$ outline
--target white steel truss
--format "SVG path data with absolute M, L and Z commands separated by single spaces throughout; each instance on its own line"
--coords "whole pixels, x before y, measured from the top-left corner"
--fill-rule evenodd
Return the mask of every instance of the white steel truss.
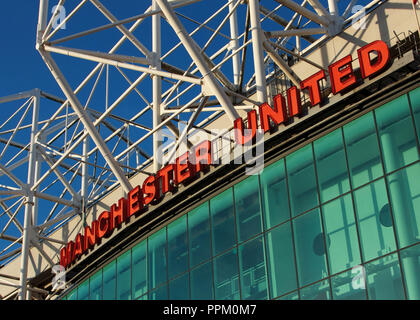
M 45 242 L 59 250 L 64 243 L 48 236 L 74 218 L 83 219 L 87 208 L 107 192 L 119 184 L 126 193 L 132 188 L 129 177 L 138 172 L 154 173 L 162 167 L 162 153 L 169 154 L 172 159 L 181 143 L 193 133 L 205 127 L 213 120 L 225 115 L 233 122 L 243 110 L 248 110 L 267 100 L 267 81 L 272 74 L 267 65 L 273 65 L 293 84 L 299 88 L 301 80 L 292 71 L 286 58 L 290 57 L 321 69 L 326 68 L 304 57 L 306 52 L 321 45 L 322 41 L 339 33 L 352 21 L 351 8 L 359 3 L 369 8 L 382 2 L 378 0 L 371 1 L 353 0 L 341 11 L 337 0 L 179 0 L 119 1 L 112 5 L 106 0 L 49 1 L 40 0 L 36 47 L 66 98 L 62 99 L 37 89 L 0 99 L 2 105 L 13 105 L 9 115 L 0 122 L 0 227 L 0 263 L 4 265 L 20 254 L 21 260 L 19 276 L 0 275 L 0 285 L 17 289 L 19 299 L 28 299 L 29 293 L 50 294 L 42 289 L 29 285 L 28 266 L 32 263 L 31 248 L 37 250 L 52 265 L 57 262 L 42 249 L 39 243 Z M 85 17 L 95 17 L 104 24 L 92 26 Z M 58 21 L 60 6 L 65 6 L 67 15 Z M 125 8 L 130 15 L 121 18 L 118 7 Z M 162 140 L 168 136 L 174 141 L 163 148 Z M 77 81 L 81 74 L 88 74 Z

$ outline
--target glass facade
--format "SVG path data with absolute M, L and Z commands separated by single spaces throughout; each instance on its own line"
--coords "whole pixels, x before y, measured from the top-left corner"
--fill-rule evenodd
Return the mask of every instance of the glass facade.
M 250 176 L 207 201 L 154 233 L 108 264 L 67 293 L 64 299 L 325 299 L 420 299 L 420 157 L 419 140 L 420 118 L 420 87 L 387 103 L 322 137 L 266 167 L 260 175 Z

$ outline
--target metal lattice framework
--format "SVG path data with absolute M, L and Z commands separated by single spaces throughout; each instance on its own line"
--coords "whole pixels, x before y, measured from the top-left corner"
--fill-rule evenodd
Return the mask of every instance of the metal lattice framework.
M 243 112 L 267 100 L 267 82 L 273 74 L 272 66 L 292 84 L 300 87 L 300 80 L 286 60 L 304 61 L 318 68 L 323 67 L 305 58 L 305 53 L 317 48 L 323 40 L 338 34 L 357 16 L 352 10 L 358 3 L 370 8 L 382 2 L 350 0 L 344 7 L 335 0 L 183 0 L 115 1 L 96 0 L 56 1 L 54 10 L 47 0 L 40 0 L 39 18 L 36 39 L 36 47 L 66 98 L 60 99 L 37 89 L 1 99 L 0 104 L 12 106 L 2 109 L 7 115 L 0 125 L 0 205 L 2 209 L 0 216 L 0 262 L 4 265 L 21 254 L 20 273 L 15 277 L 0 275 L 0 285 L 17 288 L 20 299 L 27 299 L 27 291 L 41 293 L 45 291 L 28 285 L 28 265 L 34 263 L 31 250 L 36 249 L 51 266 L 57 263 L 39 244 L 44 243 L 57 251 L 64 243 L 48 236 L 73 218 L 83 219 L 86 208 L 118 184 L 127 193 L 132 187 L 128 178 L 138 172 L 155 173 L 162 165 L 162 154 L 169 154 L 173 157 L 182 144 L 191 146 L 187 138 L 219 117 L 226 116 L 232 123 Z M 117 7 L 126 7 L 131 16 L 121 19 Z M 171 141 L 163 146 L 164 137 Z M 66 9 L 66 15 L 62 16 L 62 8 Z M 99 24 L 91 27 L 92 20 Z

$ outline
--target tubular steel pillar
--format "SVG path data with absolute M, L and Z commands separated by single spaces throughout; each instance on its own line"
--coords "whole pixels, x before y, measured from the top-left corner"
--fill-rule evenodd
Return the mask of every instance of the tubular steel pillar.
M 259 3 L 258 0 L 249 0 L 248 3 L 250 11 L 251 30 L 255 72 L 255 77 L 257 94 L 257 98 L 258 102 L 262 103 L 267 101 L 266 81 L 265 74 L 264 62 L 263 49 L 263 40 L 261 32 Z
M 62 74 L 58 67 L 48 52 L 40 49 L 39 52 L 59 85 L 69 101 L 73 109 L 78 116 L 101 153 L 112 171 L 120 183 L 124 191 L 128 193 L 131 189 L 131 185 L 118 163 L 112 155 L 102 138 L 89 118 L 88 114 L 86 112 Z
M 236 51 L 239 47 L 238 34 L 237 15 L 236 11 L 233 6 L 235 6 L 233 2 L 229 2 L 229 10 L 231 13 L 233 9 L 234 11 L 232 14 L 229 19 L 230 24 L 230 28 L 231 40 L 230 48 L 232 52 Z M 238 90 L 238 88 L 240 84 L 240 54 L 239 52 L 232 56 L 233 70 L 233 77 L 234 85 L 235 85 Z
M 26 284 L 27 280 L 28 262 L 32 228 L 32 216 L 34 208 L 34 197 L 27 187 L 28 193 L 25 198 L 25 207 L 22 245 L 22 249 L 20 271 L 20 283 L 19 300 L 25 300 L 27 292 Z M 40 101 L 40 95 L 38 90 L 34 98 L 33 107 L 33 112 L 31 134 L 31 141 L 29 153 L 28 170 L 27 184 L 30 186 L 34 184 L 36 165 L 36 135 L 38 128 L 39 107 Z

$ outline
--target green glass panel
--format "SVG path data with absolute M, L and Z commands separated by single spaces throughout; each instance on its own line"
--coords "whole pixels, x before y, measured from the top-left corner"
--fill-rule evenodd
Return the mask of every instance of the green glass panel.
M 299 300 L 299 296 L 297 291 L 293 292 L 289 294 L 287 294 L 276 299 L 279 300 Z
M 89 300 L 89 279 L 88 279 L 82 283 L 78 287 L 78 300 Z
M 210 258 L 211 254 L 210 232 L 209 213 L 209 202 L 205 202 L 205 203 L 192 211 L 188 215 L 189 243 L 190 268 Z
M 393 228 L 392 218 L 388 201 L 386 188 L 383 178 L 354 192 L 354 198 L 362 252 L 363 260 L 368 261 L 396 250 L 395 238 Z
M 333 300 L 366 300 L 366 292 L 365 288 L 366 284 L 365 281 L 364 270 L 362 266 L 355 267 L 350 271 L 345 272 L 331 278 L 331 283 L 333 295 Z
M 247 299 L 256 300 L 263 300 L 268 298 L 266 266 L 263 237 L 261 236 L 257 238 L 245 243 L 239 247 L 239 261 L 241 285 L 241 298 L 245 300 Z
M 246 240 L 257 234 L 262 232 L 261 210 L 260 205 L 259 182 L 257 175 L 253 175 L 234 186 L 234 192 L 236 215 L 238 235 L 239 241 L 241 242 Z
M 102 298 L 102 269 L 100 270 L 92 276 L 90 278 L 90 300 L 101 300 Z
M 208 262 L 192 270 L 191 271 L 191 300 L 210 300 L 214 299 L 213 290 L 213 284 L 212 263 Z
M 188 259 L 187 236 L 187 217 L 188 216 L 184 215 L 168 225 L 167 229 L 168 235 L 168 273 L 170 279 L 179 274 L 187 270 L 188 266 Z
M 411 300 L 420 300 L 420 245 L 416 245 L 403 250 L 402 249 L 401 254 L 402 266 L 403 270 L 405 286 L 407 294 L 407 298 Z
M 326 243 L 328 255 L 328 260 L 331 274 L 334 274 L 352 267 L 361 263 L 360 253 L 355 222 L 352 200 L 350 195 L 346 195 L 326 204 L 322 208 L 324 227 L 324 231 L 326 235 Z
M 407 95 L 404 95 L 396 99 L 375 110 L 376 117 L 379 133 L 381 148 L 384 160 L 385 168 L 386 172 L 390 172 L 409 164 L 419 159 L 419 153 L 415 136 L 412 118 L 409 107 Z
M 238 250 L 234 249 L 214 259 L 215 295 L 215 300 L 235 300 L 240 299 L 239 286 L 239 279 L 237 257 L 237 251 Z
M 409 92 L 409 96 L 410 100 L 416 128 L 418 138 L 420 141 L 420 87 L 419 87 Z
M 132 298 L 138 297 L 144 295 L 147 291 L 147 241 L 145 240 L 133 247 L 132 252 Z
M 67 300 L 77 300 L 77 288 L 76 288 L 70 292 L 67 296 Z
M 262 204 L 264 216 L 265 228 L 267 230 L 277 225 L 290 218 L 289 206 L 284 159 L 280 159 L 280 160 L 264 169 L 260 176 L 261 186 Z
M 318 204 L 318 196 L 315 173 L 312 148 L 312 144 L 310 144 L 293 153 L 286 158 L 286 163 L 288 178 L 291 207 L 292 216 L 295 216 L 301 213 L 317 206 Z
M 417 163 L 393 174 L 387 177 L 387 180 L 394 219 L 396 228 L 397 236 L 400 248 L 416 243 L 420 240 L 420 185 L 419 181 L 420 173 L 420 163 Z
M 368 300 L 400 300 L 405 299 L 401 277 L 400 266 L 398 262 L 398 258 L 396 254 L 392 254 L 371 262 L 365 266 L 366 271 L 368 295 Z
M 117 300 L 131 300 L 131 250 L 130 250 L 117 258 Z
M 296 289 L 297 287 L 297 283 L 295 263 L 295 259 L 293 249 L 293 243 L 291 226 L 290 221 L 273 229 L 266 234 L 266 246 L 268 271 L 270 287 L 271 299 Z
M 324 280 L 304 288 L 300 290 L 301 300 L 331 300 L 331 295 L 329 282 L 328 280 Z
M 299 283 L 300 286 L 304 286 L 328 276 L 325 251 L 324 239 L 319 210 L 317 209 L 297 218 L 293 222 L 295 245 Z
M 349 181 L 343 140 L 341 128 L 340 128 L 314 142 L 314 149 L 320 194 L 321 204 L 340 195 L 350 190 L 350 186 Z
M 379 145 L 374 122 L 373 113 L 371 112 L 351 122 L 343 127 L 346 146 L 349 169 L 353 188 L 363 185 L 383 175 L 383 169 L 380 157 Z
M 115 300 L 116 298 L 116 260 L 114 260 L 103 268 L 103 300 Z
M 152 289 L 167 281 L 167 270 L 166 237 L 166 228 L 163 228 L 148 238 L 148 259 L 149 285 L 149 289 Z
M 168 289 L 167 285 L 164 285 L 148 293 L 148 300 L 168 300 Z
M 189 275 L 190 274 L 186 273 L 185 274 L 169 282 L 169 299 L 172 300 L 186 300 L 190 299 L 189 288 Z
M 235 222 L 234 215 L 233 196 L 233 192 L 232 187 L 217 196 L 210 200 L 211 221 L 212 231 L 213 251 L 214 255 L 216 255 L 221 252 L 227 249 L 232 247 L 235 243 Z

